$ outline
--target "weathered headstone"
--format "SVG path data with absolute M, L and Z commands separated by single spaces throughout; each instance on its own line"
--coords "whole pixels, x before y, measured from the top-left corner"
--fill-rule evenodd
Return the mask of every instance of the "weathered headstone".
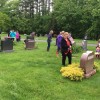
M 25 45 L 25 49 L 31 49 L 35 48 L 35 32 L 32 32 L 28 37 L 27 35 L 25 41 L 24 39 Z
M 87 48 L 87 40 L 83 40 L 82 42 L 82 46 L 83 50 L 85 50 L 86 52 Z
M 34 37 L 29 35 L 29 36 L 26 37 L 26 39 L 29 39 L 34 40 Z
M 96 73 L 96 71 L 97 70 L 93 69 L 94 63 L 94 52 L 92 51 L 88 51 L 84 53 L 83 53 L 81 57 L 80 63 L 80 67 L 84 70 L 84 75 L 87 79 L 88 78 L 92 75 Z
M 13 51 L 13 41 L 9 38 L 4 39 L 6 40 L 1 40 L 1 51 L 4 51 L 9 52 Z
M 25 43 L 25 49 L 33 49 L 35 46 L 35 41 L 33 40 L 26 40 L 24 41 Z
M 84 37 L 84 40 L 87 40 L 88 38 L 87 33 Z

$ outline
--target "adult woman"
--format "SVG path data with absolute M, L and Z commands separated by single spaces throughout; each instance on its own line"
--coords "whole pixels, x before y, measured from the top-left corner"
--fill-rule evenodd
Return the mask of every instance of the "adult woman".
M 47 36 L 47 45 L 48 43 L 47 47 L 47 51 L 49 51 L 50 47 L 50 46 L 52 39 L 53 30 L 51 30 Z
M 72 55 L 71 46 L 72 46 L 71 42 L 68 37 L 69 36 L 68 32 L 65 32 L 61 41 L 61 46 L 62 60 L 62 65 L 64 65 L 65 67 L 66 56 L 68 56 L 68 64 L 71 64 L 72 60 Z
M 61 31 L 59 35 L 57 37 L 57 52 L 55 53 L 59 53 L 61 50 L 61 41 L 63 37 L 64 31 Z
M 18 31 L 16 31 L 16 40 L 17 42 L 20 41 L 20 35 Z
M 15 36 L 16 38 L 16 33 L 13 29 L 11 32 L 10 30 L 10 36 L 14 42 Z

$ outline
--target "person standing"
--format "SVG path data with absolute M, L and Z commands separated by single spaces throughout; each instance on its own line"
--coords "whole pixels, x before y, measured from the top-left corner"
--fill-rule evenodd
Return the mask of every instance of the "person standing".
M 71 64 L 72 62 L 72 55 L 71 46 L 72 46 L 71 42 L 68 37 L 69 35 L 69 33 L 67 32 L 65 32 L 61 41 L 61 46 L 62 60 L 62 65 L 65 66 L 66 56 L 68 56 L 68 64 Z
M 57 49 L 56 54 L 58 55 L 61 50 L 61 41 L 63 37 L 64 31 L 61 31 L 59 35 L 57 37 Z
M 96 57 L 99 58 L 100 58 L 100 40 L 99 38 L 96 48 Z
M 16 36 L 16 31 L 15 33 L 13 29 L 11 32 L 10 30 L 10 37 L 12 38 L 13 42 Z
M 17 42 L 20 41 L 20 35 L 18 31 L 16 31 L 16 40 Z
M 51 50 L 50 49 L 50 46 L 52 39 L 53 30 L 51 30 L 47 36 L 47 51 Z

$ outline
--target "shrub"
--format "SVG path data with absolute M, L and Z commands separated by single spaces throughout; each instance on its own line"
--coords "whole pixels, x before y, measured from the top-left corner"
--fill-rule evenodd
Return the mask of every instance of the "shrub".
M 72 49 L 73 54 L 74 53 L 78 53 L 82 51 L 82 47 L 80 46 L 75 46 L 77 45 L 74 46 L 73 44 Z
M 98 70 L 99 64 L 100 63 L 94 62 L 94 67 L 93 68 L 97 70 Z
M 80 67 L 79 69 L 79 64 L 75 63 L 74 63 L 70 65 L 69 65 L 66 67 L 62 67 L 60 71 L 61 72 L 63 77 L 69 78 L 71 80 L 79 81 L 80 80 L 81 81 L 83 79 L 84 75 L 84 73 L 82 69 Z

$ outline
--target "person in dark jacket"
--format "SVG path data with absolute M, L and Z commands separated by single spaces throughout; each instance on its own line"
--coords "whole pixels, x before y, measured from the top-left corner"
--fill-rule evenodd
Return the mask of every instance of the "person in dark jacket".
M 51 30 L 47 36 L 47 45 L 48 43 L 47 47 L 47 51 L 51 50 L 50 49 L 50 46 L 52 39 L 53 30 Z
M 62 65 L 64 65 L 65 67 L 66 56 L 68 56 L 68 64 L 71 64 L 72 62 L 72 55 L 71 46 L 72 46 L 71 42 L 68 37 L 69 35 L 69 33 L 67 32 L 65 32 L 61 41 L 61 46 L 62 60 Z

